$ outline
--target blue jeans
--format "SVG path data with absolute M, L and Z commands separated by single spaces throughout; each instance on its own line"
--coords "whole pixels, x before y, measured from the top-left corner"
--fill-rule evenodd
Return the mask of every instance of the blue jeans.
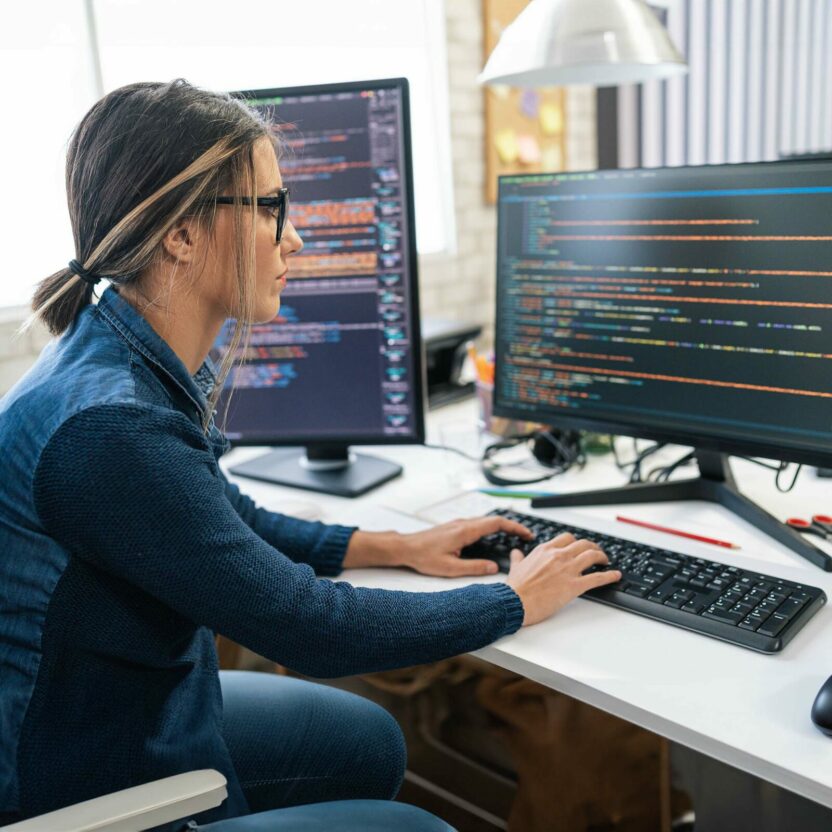
M 402 783 L 406 762 L 405 742 L 397 723 L 384 709 L 365 699 L 337 689 L 272 674 L 225 671 L 220 674 L 224 706 L 224 736 L 252 814 L 199 826 L 199 832 L 298 832 L 334 828 L 342 832 L 454 832 L 447 824 L 418 808 L 393 801 Z

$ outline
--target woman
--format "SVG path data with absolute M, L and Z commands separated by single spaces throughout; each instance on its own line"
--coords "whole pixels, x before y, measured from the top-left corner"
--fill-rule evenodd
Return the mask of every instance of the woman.
M 216 378 L 206 356 L 226 318 L 236 318 L 235 346 L 249 324 L 275 318 L 291 258 L 303 245 L 290 221 L 272 133 L 256 114 L 227 96 L 202 91 L 182 82 L 130 84 L 103 97 L 80 122 L 68 148 L 67 189 L 77 259 L 39 284 L 33 309 L 55 336 L 34 367 L 0 403 L 0 600 L 0 815 L 10 821 L 182 771 L 215 767 L 228 778 L 230 795 L 222 807 L 197 819 L 216 830 L 285 829 L 338 817 L 338 828 L 441 829 L 445 824 L 411 807 L 391 803 L 403 778 L 405 756 L 402 735 L 388 714 L 364 700 L 329 688 L 269 675 L 217 672 L 215 631 L 303 674 L 330 677 L 418 664 L 473 650 L 547 617 L 576 595 L 621 577 L 615 572 L 581 573 L 607 558 L 589 542 L 565 537 L 540 546 L 525 559 L 516 551 L 507 581 L 427 594 L 358 589 L 318 578 L 360 566 L 406 566 L 427 574 L 458 576 L 494 572 L 493 563 L 459 560 L 460 547 L 498 529 L 529 537 L 527 529 L 503 519 L 460 520 L 419 534 L 367 533 L 342 526 L 303 522 L 259 509 L 224 478 L 217 461 L 228 445 L 214 423 L 214 404 L 229 361 Z M 112 284 L 94 305 L 93 288 L 103 274 Z

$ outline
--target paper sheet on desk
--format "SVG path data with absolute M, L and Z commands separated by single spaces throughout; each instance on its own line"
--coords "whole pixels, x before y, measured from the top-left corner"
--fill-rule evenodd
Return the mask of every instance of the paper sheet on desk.
M 480 517 L 498 507 L 508 505 L 507 501 L 498 499 L 476 491 L 465 491 L 451 497 L 428 505 L 419 509 L 414 512 L 417 516 L 433 524 L 438 524 L 462 518 Z
M 366 505 L 368 506 L 353 507 L 334 514 L 328 521 L 357 527 L 365 531 L 397 531 L 401 533 L 407 533 L 419 531 L 429 527 L 432 523 L 415 516 L 388 507 Z
M 415 510 L 411 513 L 384 506 L 364 506 L 339 513 L 332 518 L 332 522 L 338 522 L 359 527 L 364 530 L 373 531 L 393 530 L 405 533 L 420 530 L 424 528 L 457 519 L 483 516 L 498 506 L 507 504 L 505 500 L 500 500 L 475 491 L 466 491 Z
M 412 532 L 464 517 L 481 517 L 499 506 L 510 505 L 509 501 L 496 499 L 478 491 L 462 491 L 457 494 L 408 512 L 385 506 L 366 506 L 339 514 L 332 518 L 332 522 L 356 526 L 367 531 L 383 531 Z

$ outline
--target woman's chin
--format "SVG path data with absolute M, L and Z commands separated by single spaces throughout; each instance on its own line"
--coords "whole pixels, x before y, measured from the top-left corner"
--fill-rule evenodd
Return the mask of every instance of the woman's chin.
M 253 323 L 258 324 L 269 323 L 277 316 L 281 305 L 280 295 L 271 298 L 265 299 L 257 304 L 253 317 Z

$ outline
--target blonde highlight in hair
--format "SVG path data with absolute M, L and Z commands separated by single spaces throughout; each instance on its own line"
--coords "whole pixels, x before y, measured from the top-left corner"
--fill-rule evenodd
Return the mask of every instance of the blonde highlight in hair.
M 168 224 L 157 229 L 143 241 L 139 247 L 130 251 L 128 257 L 124 257 L 107 267 L 108 276 L 119 269 L 134 270 L 149 261 L 171 226 L 186 214 L 203 192 L 210 177 L 204 176 L 241 149 L 229 145 L 229 140 L 222 139 L 204 153 L 184 170 L 136 206 L 109 231 L 82 265 L 88 271 L 99 272 L 107 259 L 107 253 L 118 249 L 123 238 L 127 236 L 148 208 L 177 187 L 202 174 L 201 179 L 173 210 Z M 56 274 L 63 276 L 64 272 L 77 280 L 61 280 L 62 285 L 55 291 L 41 299 L 40 292 L 35 296 L 33 313 L 24 324 L 25 329 L 38 317 L 45 319 L 47 310 L 75 285 L 83 284 L 81 278 L 66 269 Z M 60 334 L 51 327 L 53 334 Z

